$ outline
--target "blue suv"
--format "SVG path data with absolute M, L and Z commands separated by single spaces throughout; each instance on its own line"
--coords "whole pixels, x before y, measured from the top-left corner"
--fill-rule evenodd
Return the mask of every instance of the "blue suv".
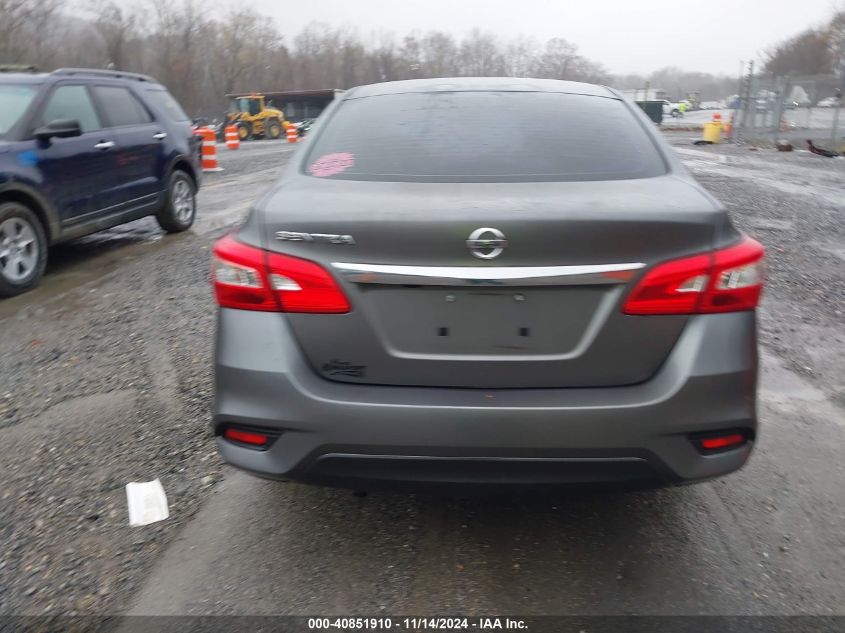
M 0 71 L 0 297 L 22 293 L 37 285 L 45 269 L 49 246 L 153 214 L 166 232 L 186 231 L 193 223 L 196 212 L 196 195 L 201 177 L 199 138 L 193 134 L 190 121 L 171 94 L 151 77 L 129 73 L 81 69 L 61 69 L 48 74 Z

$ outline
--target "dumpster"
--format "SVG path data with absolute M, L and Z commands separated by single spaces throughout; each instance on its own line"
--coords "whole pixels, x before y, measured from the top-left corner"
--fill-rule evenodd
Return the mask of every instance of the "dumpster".
M 650 101 L 636 101 L 637 105 L 641 108 L 652 121 L 658 125 L 662 123 L 663 113 L 663 101 L 652 100 Z

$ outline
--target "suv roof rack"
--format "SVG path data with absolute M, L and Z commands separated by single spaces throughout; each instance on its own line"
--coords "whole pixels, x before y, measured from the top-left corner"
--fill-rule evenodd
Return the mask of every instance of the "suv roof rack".
M 61 68 L 53 71 L 53 75 L 88 75 L 99 76 L 123 79 L 129 79 L 146 82 L 156 82 L 153 78 L 149 76 L 141 74 L 121 71 L 98 69 L 70 68 Z
M 38 73 L 38 67 L 35 65 L 30 65 L 22 64 L 18 65 L 10 64 L 0 64 L 0 72 L 5 73 Z

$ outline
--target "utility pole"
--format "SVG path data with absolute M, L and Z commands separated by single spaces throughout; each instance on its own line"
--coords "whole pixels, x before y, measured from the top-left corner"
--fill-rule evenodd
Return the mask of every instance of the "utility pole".
M 774 86 L 776 89 L 777 101 L 774 108 L 775 115 L 773 119 L 774 124 L 773 137 L 773 143 L 776 144 L 780 136 L 780 130 L 784 120 L 785 112 L 784 104 L 789 95 L 791 88 L 791 82 L 788 77 L 778 81 L 778 85 Z
M 836 150 L 837 139 L 839 123 L 840 112 L 842 108 L 842 97 L 843 89 L 841 88 L 836 91 L 837 102 L 836 109 L 835 107 L 833 122 L 831 136 L 831 140 L 833 147 L 832 149 Z M 843 87 L 845 87 L 845 73 L 843 73 Z
M 734 113 L 734 123 L 732 126 L 734 139 L 736 144 L 740 144 L 743 140 L 743 133 L 748 126 L 751 104 L 751 98 L 754 60 L 748 62 L 748 74 L 741 77 L 739 95 L 739 103 Z

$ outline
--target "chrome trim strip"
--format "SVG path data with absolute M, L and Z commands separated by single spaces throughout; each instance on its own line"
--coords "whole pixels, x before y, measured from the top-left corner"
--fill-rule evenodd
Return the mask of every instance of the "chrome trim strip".
M 637 271 L 645 267 L 645 263 L 633 263 L 563 266 L 525 267 L 439 267 L 387 265 L 333 262 L 332 267 L 350 282 L 365 284 L 418 285 L 465 286 L 532 286 L 555 285 L 593 285 L 620 284 L 629 281 Z

